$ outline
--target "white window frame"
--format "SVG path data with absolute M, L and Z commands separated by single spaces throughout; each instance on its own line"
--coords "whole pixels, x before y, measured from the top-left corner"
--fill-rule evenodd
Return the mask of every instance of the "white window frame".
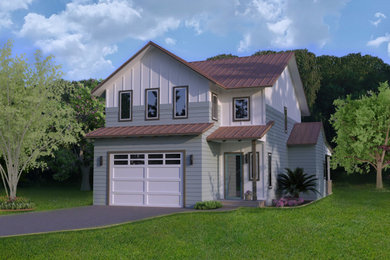
M 132 113 L 133 99 L 133 95 L 132 90 L 125 90 L 123 91 L 119 91 L 119 109 L 118 108 L 119 112 L 118 117 L 119 121 L 132 121 Z M 130 94 L 130 97 L 129 118 L 122 118 L 122 94 L 128 94 L 126 93 Z

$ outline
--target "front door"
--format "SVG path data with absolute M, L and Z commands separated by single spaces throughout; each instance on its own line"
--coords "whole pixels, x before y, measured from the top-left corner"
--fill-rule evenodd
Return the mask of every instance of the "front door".
M 224 162 L 225 166 L 224 168 L 225 174 L 224 172 L 225 180 L 224 179 L 225 186 L 225 199 L 242 199 L 242 184 L 243 168 L 242 166 L 243 158 L 241 153 L 225 153 L 224 158 Z

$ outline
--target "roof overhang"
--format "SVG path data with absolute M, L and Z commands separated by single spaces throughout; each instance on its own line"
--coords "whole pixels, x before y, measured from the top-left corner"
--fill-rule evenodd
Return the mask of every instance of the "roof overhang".
M 274 121 L 269 121 L 266 125 L 236 126 L 224 126 L 220 127 L 212 133 L 207 137 L 207 141 L 215 141 L 240 140 L 254 140 L 261 139 L 271 128 L 274 125 Z
M 139 126 L 108 127 L 99 128 L 87 134 L 86 138 L 92 139 L 107 138 L 117 138 L 140 137 L 163 136 L 194 136 L 199 135 L 203 133 L 212 127 L 214 123 L 196 123 L 192 124 L 179 124 L 161 125 Z

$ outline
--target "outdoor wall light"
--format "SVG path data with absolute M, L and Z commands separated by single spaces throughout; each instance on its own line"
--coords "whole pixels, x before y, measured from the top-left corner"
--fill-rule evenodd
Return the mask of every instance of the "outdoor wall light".
M 193 155 L 191 155 L 193 154 L 189 155 L 189 165 L 193 165 Z
M 99 156 L 98 159 L 98 166 L 102 166 L 103 164 L 103 156 Z

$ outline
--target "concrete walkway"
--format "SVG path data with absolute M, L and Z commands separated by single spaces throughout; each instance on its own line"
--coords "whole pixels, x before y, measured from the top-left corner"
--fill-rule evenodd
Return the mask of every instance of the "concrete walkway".
M 88 206 L 81 207 L 48 211 L 25 213 L 21 214 L 0 216 L 0 237 L 15 235 L 38 233 L 69 230 L 90 228 L 122 223 L 132 221 L 180 212 L 186 212 L 193 211 L 192 209 L 180 208 L 133 207 L 100 206 Z

